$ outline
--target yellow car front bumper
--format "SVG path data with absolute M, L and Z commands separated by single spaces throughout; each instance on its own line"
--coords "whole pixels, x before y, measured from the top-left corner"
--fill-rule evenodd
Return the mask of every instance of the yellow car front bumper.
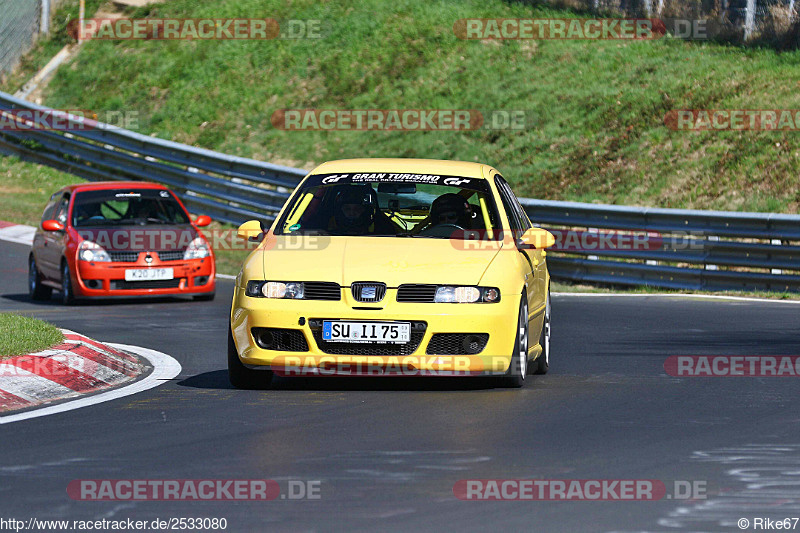
M 467 304 L 435 303 L 408 303 L 396 301 L 396 289 L 388 289 L 382 303 L 370 305 L 351 301 L 347 290 L 343 291 L 343 299 L 339 301 L 322 301 L 256 298 L 246 296 L 242 287 L 236 287 L 231 314 L 232 334 L 241 363 L 249 367 L 269 368 L 279 374 L 290 375 L 497 375 L 504 374 L 509 367 L 517 333 L 517 319 L 521 295 L 503 294 L 500 302 Z M 407 347 L 368 344 L 332 343 L 322 341 L 320 324 L 327 319 L 338 320 L 412 322 L 412 340 Z M 428 353 L 431 336 L 441 333 L 488 334 L 488 339 L 479 353 Z M 293 331 L 294 339 L 301 333 L 308 350 L 297 350 L 298 344 L 278 350 L 261 348 L 253 334 L 253 328 L 274 328 Z M 529 357 L 538 356 L 537 334 L 530 339 Z

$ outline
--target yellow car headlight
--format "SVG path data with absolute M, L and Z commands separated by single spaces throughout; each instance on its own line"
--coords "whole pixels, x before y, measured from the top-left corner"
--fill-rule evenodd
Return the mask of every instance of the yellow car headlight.
M 476 303 L 480 302 L 489 303 L 494 303 L 500 301 L 500 294 L 499 289 L 492 287 L 454 286 L 438 286 L 433 302 L 442 303 Z
M 304 295 L 304 284 L 301 282 L 278 282 L 272 281 L 250 280 L 246 287 L 246 295 L 252 297 L 261 297 L 281 299 L 303 299 Z

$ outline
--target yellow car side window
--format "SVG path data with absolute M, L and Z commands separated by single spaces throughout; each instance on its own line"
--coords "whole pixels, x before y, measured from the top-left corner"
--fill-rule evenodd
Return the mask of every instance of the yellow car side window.
M 484 196 L 480 195 L 478 199 L 480 204 L 488 239 L 493 239 L 494 237 L 489 211 L 486 201 Z
M 291 232 L 298 228 L 293 228 L 298 222 L 313 198 L 313 193 L 306 193 L 293 211 L 287 219 L 285 223 L 282 231 L 287 233 Z

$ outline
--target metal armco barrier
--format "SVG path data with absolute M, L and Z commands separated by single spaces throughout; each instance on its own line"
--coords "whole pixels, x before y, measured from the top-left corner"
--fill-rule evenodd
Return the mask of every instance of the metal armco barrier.
M 644 245 L 617 248 L 560 246 L 562 252 L 549 254 L 548 266 L 554 278 L 591 283 L 634 285 L 696 290 L 727 290 L 800 291 L 800 215 L 650 208 L 521 199 L 521 203 L 533 221 L 547 228 L 593 228 L 600 236 L 605 232 L 633 232 L 643 236 Z
M 526 199 L 520 200 L 533 222 L 568 237 L 578 227 L 581 234 L 644 235 L 644 246 L 569 246 L 568 239 L 548 253 L 548 264 L 553 278 L 581 282 L 701 290 L 737 290 L 800 291 L 800 215 L 645 208 Z M 0 127 L 0 150 L 91 180 L 140 180 L 157 182 L 169 186 L 194 212 L 207 214 L 218 220 L 234 224 L 253 218 L 270 223 L 306 171 L 210 151 L 143 135 L 105 124 L 89 122 L 88 128 L 66 132 L 47 130 L 12 131 Z M 18 110 L 53 111 L 0 92 L 0 112 Z
M 161 183 L 173 189 L 191 210 L 205 213 L 218 220 L 234 224 L 253 218 L 269 221 L 276 215 L 290 193 L 307 172 L 301 170 L 220 153 L 147 136 L 113 126 L 86 120 L 84 129 L 72 128 L 68 131 L 38 130 L 13 131 L 7 128 L 0 128 L 0 149 L 90 180 L 143 180 Z M 48 112 L 52 110 L 0 92 L 0 111 L 29 110 Z

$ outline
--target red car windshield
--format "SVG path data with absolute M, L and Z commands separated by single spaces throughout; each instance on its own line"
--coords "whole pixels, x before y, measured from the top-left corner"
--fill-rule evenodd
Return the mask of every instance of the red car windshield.
M 156 189 L 122 190 L 106 190 L 86 191 L 77 193 L 72 213 L 72 227 L 90 227 L 124 225 L 172 224 L 188 224 L 190 220 L 184 210 L 169 191 Z

